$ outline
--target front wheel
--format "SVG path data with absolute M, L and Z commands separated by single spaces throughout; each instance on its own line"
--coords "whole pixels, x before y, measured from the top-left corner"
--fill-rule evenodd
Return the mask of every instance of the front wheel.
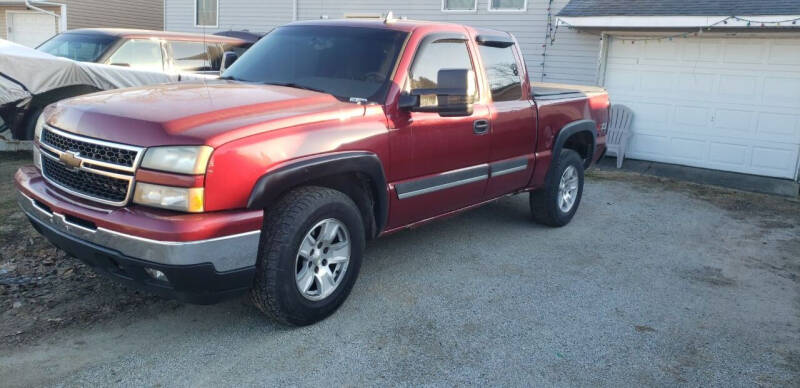
M 251 292 L 252 299 L 259 309 L 281 323 L 300 326 L 315 323 L 329 316 L 344 302 L 353 286 L 359 271 L 365 240 L 364 226 L 358 208 L 348 196 L 338 191 L 321 187 L 304 187 L 290 191 L 265 212 L 254 286 Z
M 582 195 L 584 180 L 584 171 L 583 162 L 578 153 L 570 149 L 563 149 L 552 167 L 546 182 L 545 187 L 530 194 L 530 207 L 534 221 L 541 224 L 556 227 L 564 226 L 570 222 L 578 208 Z

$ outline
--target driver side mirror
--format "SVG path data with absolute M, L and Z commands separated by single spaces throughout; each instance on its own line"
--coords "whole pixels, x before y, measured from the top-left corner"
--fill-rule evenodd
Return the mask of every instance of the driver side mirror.
M 472 114 L 476 87 L 475 73 L 469 69 L 442 69 L 437 72 L 437 88 L 413 89 L 408 93 L 402 93 L 399 97 L 398 105 L 400 109 L 418 112 L 436 112 L 444 117 L 467 116 Z
M 238 54 L 234 52 L 228 51 L 223 53 L 222 61 L 221 63 L 220 70 L 220 74 L 222 73 L 234 63 L 238 58 Z

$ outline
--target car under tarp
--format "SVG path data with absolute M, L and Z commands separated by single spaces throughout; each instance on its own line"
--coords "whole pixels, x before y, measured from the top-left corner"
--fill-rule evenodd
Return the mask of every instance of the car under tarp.
M 170 74 L 95 63 L 79 62 L 55 56 L 5 40 L 0 39 L 0 117 L 10 129 L 15 138 L 24 139 L 30 136 L 33 123 L 46 105 L 61 99 L 97 91 L 165 83 L 195 81 L 216 77 L 194 74 Z

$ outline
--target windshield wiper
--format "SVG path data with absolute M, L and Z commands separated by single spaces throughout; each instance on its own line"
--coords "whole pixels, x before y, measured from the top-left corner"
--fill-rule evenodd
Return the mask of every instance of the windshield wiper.
M 298 84 L 299 83 L 287 82 L 284 83 L 280 82 L 264 82 L 264 84 L 269 85 L 281 86 L 301 89 L 319 92 L 328 94 L 332 94 L 327 91 L 320 89 L 304 85 Z

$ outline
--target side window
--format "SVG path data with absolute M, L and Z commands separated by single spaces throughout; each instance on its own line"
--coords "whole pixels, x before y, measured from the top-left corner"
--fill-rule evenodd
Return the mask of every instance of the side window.
M 465 41 L 441 40 L 423 46 L 417 51 L 409 76 L 409 89 L 421 89 L 436 88 L 439 69 L 474 69 L 471 62 Z
M 183 71 L 210 71 L 219 70 L 219 57 L 221 53 L 215 54 L 217 48 L 210 43 L 207 47 L 203 42 L 181 41 L 171 41 L 170 44 L 174 63 L 178 70 Z
M 492 96 L 494 102 L 519 100 L 522 96 L 521 79 L 519 70 L 515 55 L 514 54 L 514 45 L 503 48 L 479 45 L 479 49 L 485 68 Z
M 160 42 L 151 40 L 128 40 L 112 54 L 107 63 L 124 66 L 128 66 L 132 68 L 156 71 L 163 71 L 163 56 Z

